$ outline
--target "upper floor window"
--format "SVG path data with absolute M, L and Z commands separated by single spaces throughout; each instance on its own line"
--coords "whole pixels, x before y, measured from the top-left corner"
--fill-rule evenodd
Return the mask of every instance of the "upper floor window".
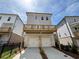
M 46 20 L 48 20 L 48 17 L 46 17 Z
M 41 16 L 41 20 L 44 20 L 43 16 L 42 18 Z
M 9 17 L 7 21 L 10 21 L 11 17 Z
M 2 17 L 3 16 L 0 16 L 0 21 Z
M 37 16 L 35 16 L 35 19 L 37 19 Z
M 76 19 L 74 19 L 74 22 L 76 22 Z

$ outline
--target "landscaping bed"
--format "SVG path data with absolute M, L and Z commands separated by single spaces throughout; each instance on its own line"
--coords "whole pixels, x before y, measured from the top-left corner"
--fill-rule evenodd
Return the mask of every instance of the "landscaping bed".
M 42 57 L 42 59 L 48 59 L 43 49 L 42 48 L 38 48 L 40 49 L 40 53 Z
M 18 53 L 20 53 L 19 48 L 13 48 L 12 52 L 11 54 L 11 50 L 7 47 L 5 47 L 3 51 L 2 55 L 0 59 L 11 59 Z M 22 48 L 22 50 L 23 50 L 23 49 Z
M 79 59 L 79 54 L 74 53 L 67 51 L 61 49 L 61 51 L 59 48 L 53 47 L 60 51 L 76 59 Z

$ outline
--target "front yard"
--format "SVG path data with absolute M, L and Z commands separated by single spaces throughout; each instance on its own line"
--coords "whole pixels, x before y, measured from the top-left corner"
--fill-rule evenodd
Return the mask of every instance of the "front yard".
M 12 51 L 12 54 L 10 48 L 7 47 L 5 48 L 4 49 L 0 59 L 11 59 L 16 55 L 19 50 L 18 48 L 14 48 Z

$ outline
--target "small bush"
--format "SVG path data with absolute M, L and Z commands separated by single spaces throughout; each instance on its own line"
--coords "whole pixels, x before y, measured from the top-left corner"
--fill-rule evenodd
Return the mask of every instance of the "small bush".
M 71 46 L 70 45 L 66 45 L 65 47 L 64 45 L 64 50 L 66 51 L 70 51 Z
M 64 45 L 62 44 L 60 44 L 62 50 L 64 50 Z
M 61 44 L 61 49 L 65 51 L 70 51 L 71 47 L 70 45 L 65 45 Z
M 78 53 L 78 49 L 76 45 L 72 44 L 71 51 L 72 53 L 76 53 L 77 54 Z
M 59 45 L 56 41 L 55 44 L 56 48 L 59 48 Z

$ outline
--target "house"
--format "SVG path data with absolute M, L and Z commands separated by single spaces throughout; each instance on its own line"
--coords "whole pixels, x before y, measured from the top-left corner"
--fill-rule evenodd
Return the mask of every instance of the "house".
M 56 30 L 55 26 L 53 24 L 52 26 L 51 19 L 52 14 L 50 13 L 42 13 L 30 12 L 26 12 L 27 16 L 27 22 L 28 23 L 24 24 L 24 46 L 27 47 L 46 47 L 55 46 L 55 44 L 53 32 L 57 31 Z
M 6 14 L 0 13 L 0 44 L 8 44 L 6 43 L 14 44 L 23 42 L 23 27 L 24 25 L 22 21 L 18 15 L 14 14 Z
M 79 48 L 79 16 L 66 16 L 58 23 L 57 27 L 57 31 L 58 37 L 60 44 L 66 45 L 70 45 L 68 44 L 72 45 L 73 42 L 76 46 L 78 46 Z

